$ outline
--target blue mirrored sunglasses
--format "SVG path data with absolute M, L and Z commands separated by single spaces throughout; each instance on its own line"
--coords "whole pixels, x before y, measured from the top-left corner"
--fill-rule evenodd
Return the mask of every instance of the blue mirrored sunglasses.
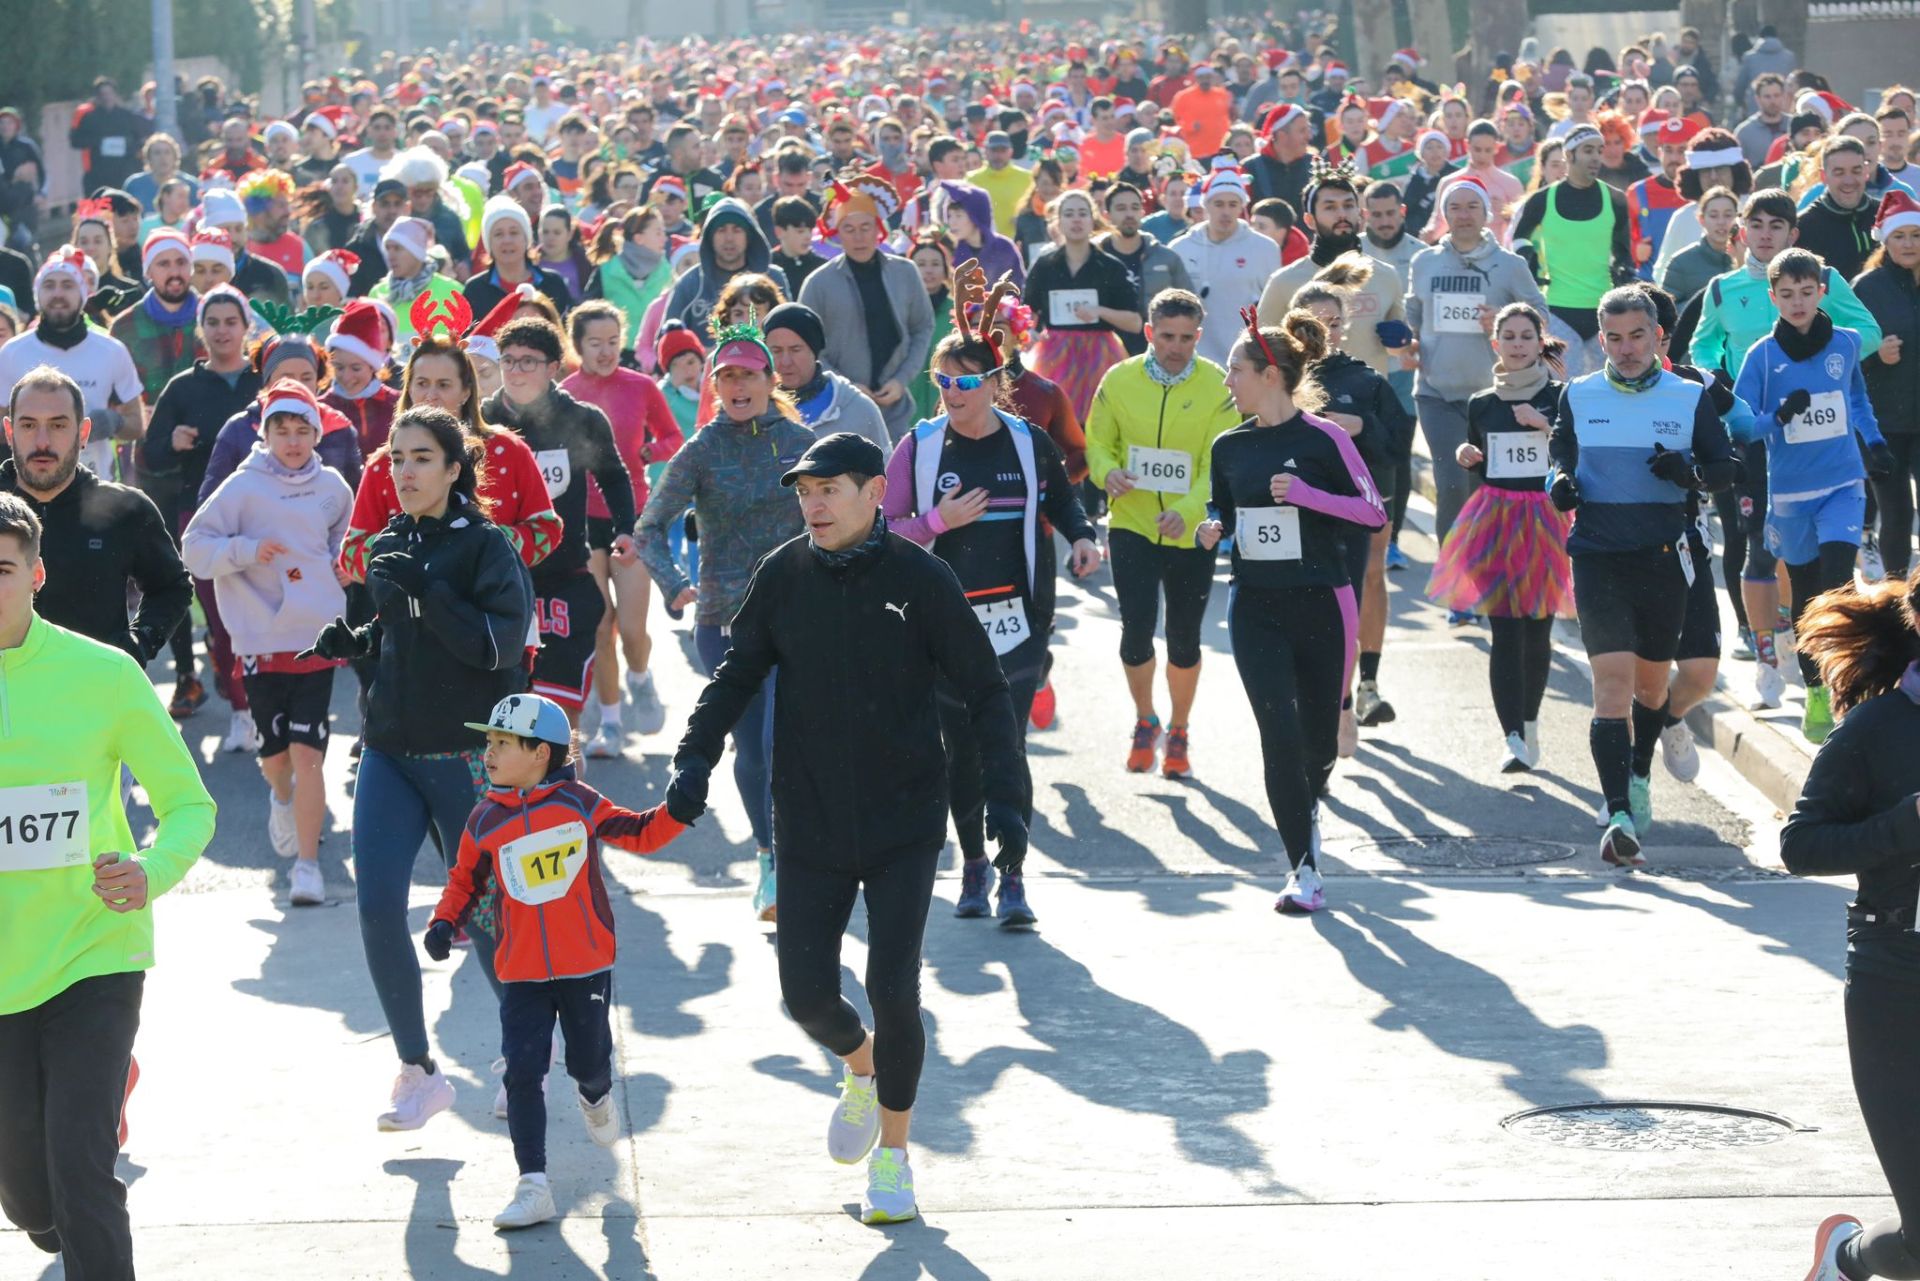
M 991 378 L 1001 372 L 1005 366 L 1000 366 L 982 373 L 951 376 L 936 372 L 932 375 L 936 384 L 941 390 L 956 389 L 965 392 L 977 390 Z

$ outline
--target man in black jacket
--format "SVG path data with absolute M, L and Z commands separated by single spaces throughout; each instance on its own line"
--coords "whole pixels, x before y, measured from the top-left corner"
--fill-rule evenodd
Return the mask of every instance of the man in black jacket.
M 982 748 L 987 835 L 999 840 L 1001 869 L 1017 870 L 1026 852 L 1021 755 L 1007 680 L 951 568 L 924 549 L 888 531 L 880 510 L 886 486 L 880 449 L 854 433 L 835 433 L 815 443 L 782 481 L 796 488 L 808 533 L 775 549 L 758 567 L 732 628 L 731 647 L 699 701 L 676 755 L 667 806 L 676 819 L 690 821 L 704 811 L 707 780 L 728 733 L 776 666 L 779 670 L 773 749 L 775 844 L 779 858 L 777 951 L 783 998 L 794 1021 L 847 1065 L 827 1139 L 830 1155 L 848 1165 L 872 1153 L 863 1218 L 870 1223 L 900 1221 L 917 1213 L 905 1148 L 925 1050 L 918 986 L 921 946 L 937 861 L 947 832 L 946 766 L 935 699 L 935 680 L 942 676 L 965 704 Z M 855 898 L 864 893 L 868 909 L 867 991 L 876 1024 L 871 1036 L 840 992 L 840 944 Z
M 1841 277 L 1850 281 L 1860 272 L 1874 245 L 1872 231 L 1880 203 L 1866 192 L 1872 169 L 1863 143 L 1846 134 L 1829 141 L 1822 154 L 1822 178 L 1827 187 L 1820 197 L 1801 212 L 1796 246 L 1816 254 Z
M 78 464 L 90 427 L 79 386 L 61 372 L 45 366 L 29 372 L 14 386 L 4 430 L 15 455 L 0 466 L 0 491 L 20 494 L 43 524 L 42 554 L 48 577 L 35 606 L 39 617 L 130 654 L 143 666 L 163 648 L 190 608 L 192 589 L 190 577 L 153 502 L 137 489 L 101 480 Z M 129 624 L 126 603 L 129 582 L 142 593 L 137 613 Z

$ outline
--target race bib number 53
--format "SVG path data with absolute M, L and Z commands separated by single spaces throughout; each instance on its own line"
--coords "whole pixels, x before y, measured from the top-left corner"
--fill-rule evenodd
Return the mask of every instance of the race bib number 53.
M 497 862 L 502 886 L 513 900 L 537 907 L 565 897 L 586 860 L 589 835 L 584 824 L 576 821 L 529 834 L 506 843 L 499 851 Z
M 1239 515 L 1240 532 L 1235 544 L 1240 555 L 1246 560 L 1300 560 L 1302 555 L 1299 508 L 1290 506 L 1242 509 Z
M 0 789 L 0 872 L 36 871 L 87 865 L 90 861 L 87 786 L 83 781 Z

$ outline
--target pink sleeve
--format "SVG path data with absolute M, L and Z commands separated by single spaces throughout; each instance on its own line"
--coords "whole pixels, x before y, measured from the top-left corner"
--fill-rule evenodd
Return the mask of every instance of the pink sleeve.
M 1356 496 L 1344 496 L 1328 493 L 1296 478 L 1288 493 L 1288 503 L 1371 529 L 1379 529 L 1385 525 L 1387 516 L 1367 469 L 1349 436 L 1335 424 L 1308 413 L 1304 419 L 1331 439 L 1339 453 L 1357 492 Z
M 914 475 L 914 447 L 910 435 L 894 450 L 887 468 L 887 492 L 883 507 L 891 531 L 924 547 L 930 547 L 938 536 L 947 531 L 935 511 L 921 516 L 913 515 Z

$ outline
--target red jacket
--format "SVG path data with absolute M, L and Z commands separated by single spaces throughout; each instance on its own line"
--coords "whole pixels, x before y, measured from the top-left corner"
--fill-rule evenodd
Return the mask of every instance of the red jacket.
M 505 982 L 528 982 L 580 977 L 611 969 L 616 955 L 614 920 L 602 873 L 601 843 L 644 855 L 659 849 L 685 829 L 659 805 L 643 814 L 621 808 L 575 778 L 572 767 L 562 767 L 532 789 L 492 788 L 474 809 L 464 827 L 457 859 L 432 919 L 462 925 L 485 890 L 497 888 L 499 899 L 496 975 Z
M 359 398 L 349 398 L 332 389 L 321 398 L 322 404 L 336 409 L 352 424 L 358 439 L 363 459 L 370 459 L 387 444 L 399 397 L 394 387 L 382 384 L 369 394 Z

